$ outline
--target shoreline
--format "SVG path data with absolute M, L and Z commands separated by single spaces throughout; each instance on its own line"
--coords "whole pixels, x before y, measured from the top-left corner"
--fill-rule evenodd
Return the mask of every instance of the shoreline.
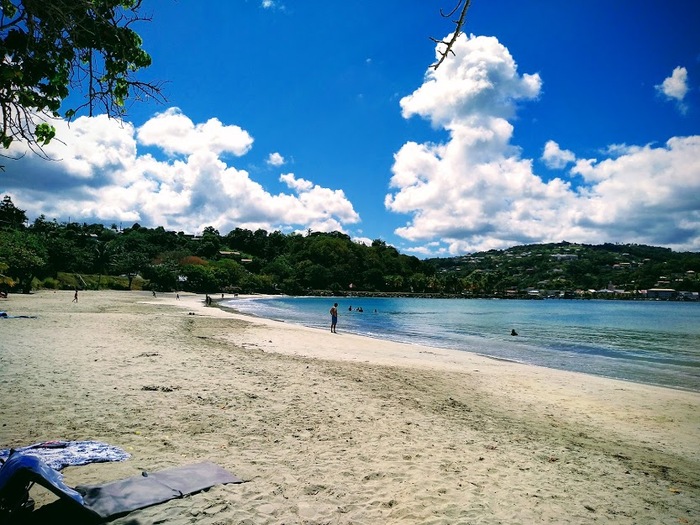
M 400 344 L 406 344 L 418 346 L 427 346 L 450 351 L 465 352 L 489 359 L 520 364 L 527 366 L 542 367 L 546 369 L 576 372 L 592 376 L 635 384 L 646 385 L 700 394 L 700 385 L 690 384 L 686 385 L 675 383 L 660 380 L 656 382 L 650 380 L 648 374 L 640 378 L 630 376 L 605 374 L 603 370 L 589 371 L 584 371 L 575 367 L 570 368 L 551 366 L 545 363 L 534 362 L 512 356 L 506 357 L 481 351 L 457 348 L 453 346 L 433 346 L 428 343 L 416 343 L 384 333 L 376 335 L 356 332 L 350 328 L 344 327 L 342 331 L 375 340 L 386 340 Z M 266 318 L 254 313 L 237 310 L 235 306 L 223 305 L 224 302 L 231 304 L 238 299 L 248 300 L 289 298 L 293 299 L 318 298 L 323 296 L 295 296 L 260 294 L 248 295 L 242 294 L 235 297 L 217 298 L 213 300 L 213 305 L 231 313 L 258 319 L 268 319 L 272 321 L 286 323 L 296 326 L 318 329 L 319 327 L 298 322 L 270 317 Z M 660 367 L 664 365 L 660 363 L 656 364 Z
M 354 297 L 363 298 L 420 298 L 443 299 L 490 299 L 527 301 L 538 300 L 572 300 L 576 301 L 599 300 L 626 301 L 673 302 L 696 302 L 700 300 L 697 296 L 688 297 L 683 295 L 665 298 L 655 297 L 648 297 L 646 293 L 636 292 L 622 292 L 610 294 L 602 291 L 577 293 L 573 292 L 567 295 L 529 295 L 525 293 L 513 295 L 499 293 L 489 294 L 451 293 L 441 292 L 437 293 L 425 292 L 375 292 L 359 291 L 347 292 L 320 290 L 314 290 L 312 294 L 300 296 L 301 297 L 350 298 Z M 686 294 L 690 292 L 679 292 L 673 291 L 679 294 Z
M 294 325 L 205 306 L 202 296 L 133 292 L 85 291 L 77 304 L 71 304 L 72 292 L 44 292 L 2 300 L 0 308 L 14 315 L 34 315 L 38 318 L 0 320 L 3 350 L 0 354 L 0 447 L 21 446 L 49 439 L 98 439 L 123 448 L 133 456 L 129 461 L 66 468 L 64 472 L 68 485 L 99 483 L 152 470 L 204 460 L 214 461 L 245 480 L 243 485 L 217 486 L 206 492 L 139 511 L 109 523 L 127 524 L 131 518 L 180 524 L 233 522 L 266 523 L 591 523 L 606 520 L 621 523 L 696 523 L 700 512 L 700 394 L 692 392 L 496 360 L 465 352 L 392 342 Z M 49 503 L 51 496 L 39 494 L 38 506 Z

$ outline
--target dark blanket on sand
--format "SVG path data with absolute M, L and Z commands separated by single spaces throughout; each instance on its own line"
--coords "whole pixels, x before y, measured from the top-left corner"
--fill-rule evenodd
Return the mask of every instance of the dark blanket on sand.
M 196 493 L 218 484 L 239 483 L 243 481 L 216 464 L 208 462 L 171 468 L 151 473 L 145 472 L 138 476 L 98 486 L 77 486 L 76 490 L 82 494 L 86 506 L 92 511 L 104 518 L 122 515 L 137 509 L 144 508 L 173 499 Z
M 69 522 L 75 525 L 111 519 L 131 512 L 202 491 L 218 484 L 241 483 L 240 479 L 214 463 L 206 462 L 171 468 L 154 472 L 143 472 L 139 475 L 106 484 L 70 487 L 65 484 L 61 474 L 47 465 L 40 458 L 13 451 L 0 469 L 0 521 L 31 523 L 62 523 Z M 41 507 L 37 512 L 31 512 L 33 504 L 24 512 L 18 509 L 27 505 L 31 483 L 36 483 L 48 489 L 60 498 L 56 503 Z

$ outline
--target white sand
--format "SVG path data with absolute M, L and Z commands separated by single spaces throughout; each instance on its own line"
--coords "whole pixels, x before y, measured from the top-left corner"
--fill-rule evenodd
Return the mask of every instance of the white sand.
M 463 352 L 392 343 L 342 333 L 342 316 L 338 334 L 234 314 L 203 305 L 203 296 L 164 294 L 154 298 L 142 292 L 81 292 L 79 303 L 72 303 L 73 293 L 60 291 L 0 299 L 0 309 L 15 315 L 34 315 L 38 318 L 0 320 L 0 449 L 52 439 L 98 439 L 126 449 L 133 457 L 125 462 L 94 464 L 63 469 L 68 485 L 97 483 L 208 459 L 246 480 L 135 512 L 112 523 L 291 524 L 621 523 L 652 524 L 700 523 L 700 394 L 630 383 L 488 359 Z M 44 490 L 32 490 L 39 508 L 55 499 Z

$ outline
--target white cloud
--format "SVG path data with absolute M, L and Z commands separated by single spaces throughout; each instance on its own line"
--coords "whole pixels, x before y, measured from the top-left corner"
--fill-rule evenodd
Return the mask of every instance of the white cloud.
M 409 249 L 417 253 L 455 254 L 536 242 L 636 242 L 693 250 L 700 250 L 700 137 L 671 138 L 663 147 L 612 145 L 604 159 L 577 159 L 573 152 L 561 149 L 555 141 L 548 141 L 542 158 L 549 166 L 561 168 L 572 163 L 571 174 L 580 176 L 581 183 L 576 185 L 558 178 L 547 180 L 534 172 L 532 160 L 521 157 L 521 151 L 511 143 L 513 127 L 509 121 L 515 114 L 517 100 L 537 98 L 541 84 L 538 75 L 519 75 L 515 63 L 506 49 L 494 38 L 462 36 L 458 40 L 454 55 L 435 72 L 429 70 L 422 86 L 401 101 L 404 116 L 419 115 L 444 128 L 450 138 L 443 144 L 406 143 L 395 155 L 390 184 L 392 192 L 385 196 L 385 205 L 390 211 L 410 215 L 412 220 L 394 232 L 415 245 Z M 430 243 L 440 239 L 438 247 Z
M 352 236 L 352 241 L 358 244 L 361 244 L 365 246 L 372 246 L 373 241 L 374 240 L 367 237 L 354 236 L 353 238 Z
M 134 136 L 134 128 L 131 124 L 108 118 L 105 114 L 92 118 L 80 117 L 71 123 L 58 119 L 52 119 L 49 123 L 55 127 L 57 138 L 44 147 L 44 154 L 48 157 L 48 161 L 28 151 L 26 144 L 19 141 L 13 142 L 9 151 L 9 158 L 21 158 L 19 162 L 42 168 L 42 176 L 51 179 L 51 174 L 66 171 L 69 177 L 63 181 L 64 185 L 72 186 L 80 183 L 93 184 L 107 172 L 119 168 L 125 169 L 128 164 L 127 160 L 135 155 L 136 143 Z M 7 177 L 11 179 L 17 162 L 13 161 L 7 164 Z M 74 140 L 66 141 L 64 137 L 74 137 Z
M 266 161 L 268 165 L 274 166 L 277 167 L 284 165 L 286 161 L 284 157 L 280 154 L 277 152 L 272 152 L 274 153 L 270 153 Z
M 239 156 L 243 155 L 249 151 L 253 143 L 253 139 L 246 131 L 235 125 L 224 126 L 217 118 L 210 119 L 205 123 L 196 125 L 176 108 L 171 108 L 162 113 L 157 114 L 138 129 L 137 138 L 142 145 L 155 146 L 170 154 L 191 154 L 198 151 L 210 151 L 217 154 L 230 153 Z
M 262 9 L 278 10 L 283 11 L 285 10 L 285 6 L 280 2 L 276 0 L 262 0 L 261 5 Z
M 461 123 L 485 117 L 489 120 L 500 118 L 509 118 L 513 116 L 516 100 L 535 98 L 539 93 L 542 83 L 538 74 L 518 76 L 515 63 L 508 51 L 495 37 L 474 37 L 468 38 L 462 33 L 452 49 L 457 56 L 447 60 L 436 70 L 429 68 L 422 86 L 412 94 L 403 98 L 400 102 L 405 119 L 415 114 L 430 119 L 434 125 L 449 127 L 453 123 Z
M 550 169 L 561 169 L 570 163 L 575 162 L 576 158 L 572 151 L 560 149 L 559 144 L 553 140 L 549 140 L 545 145 L 544 152 L 543 151 L 542 159 Z
M 302 179 L 297 179 L 292 172 L 287 174 L 282 174 L 280 177 L 280 181 L 284 182 L 287 186 L 297 191 L 308 191 L 313 188 L 313 184 L 309 181 Z
M 58 133 L 65 144 L 53 140 L 45 150 L 50 156 L 61 161 L 50 162 L 38 158 L 30 152 L 19 160 L 8 163 L 2 180 L 4 192 L 10 194 L 18 207 L 25 210 L 30 218 L 41 214 L 62 220 L 139 223 L 149 227 L 161 226 L 176 231 L 197 232 L 210 225 L 224 232 L 237 227 L 272 231 L 311 228 L 317 231 L 344 231 L 346 225 L 359 222 L 359 217 L 342 191 L 321 187 L 291 174 L 282 175 L 281 180 L 291 189 L 289 193 L 272 194 L 260 183 L 252 179 L 249 173 L 232 165 L 221 157 L 225 152 L 243 156 L 251 147 L 254 139 L 238 126 L 224 125 L 214 118 L 197 125 L 175 108 L 155 116 L 138 129 L 131 124 L 110 120 L 103 116 L 78 118 L 69 128 L 64 122 L 58 122 Z M 179 155 L 161 160 L 150 153 L 140 154 L 137 147 L 142 144 L 157 147 L 171 155 Z
M 683 67 L 676 67 L 673 71 L 671 77 L 666 78 L 661 85 L 655 86 L 657 90 L 664 94 L 667 97 L 678 101 L 682 101 L 687 93 L 688 89 L 687 82 L 687 70 Z
M 683 102 L 688 90 L 688 81 L 686 68 L 679 66 L 674 69 L 671 76 L 666 78 L 661 84 L 655 86 L 658 92 L 664 95 L 668 99 L 676 102 L 680 111 L 684 113 L 687 111 L 687 107 Z

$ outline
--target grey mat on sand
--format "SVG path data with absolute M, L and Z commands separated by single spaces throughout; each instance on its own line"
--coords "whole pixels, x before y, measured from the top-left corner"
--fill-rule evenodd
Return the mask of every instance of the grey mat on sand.
M 204 490 L 218 484 L 239 483 L 243 481 L 214 463 L 203 462 L 195 464 L 171 468 L 151 473 L 145 472 L 138 476 L 96 486 L 78 486 L 74 488 L 82 495 L 85 506 L 103 518 L 116 516 Z
M 64 483 L 62 474 L 49 466 L 40 458 L 11 450 L 9 457 L 0 465 L 0 522 L 19 522 L 20 514 L 32 513 L 33 505 L 29 494 L 32 484 L 36 483 L 48 489 L 73 508 L 93 517 L 104 519 L 116 517 L 140 509 L 199 492 L 218 484 L 241 483 L 241 479 L 213 463 L 205 462 L 171 468 L 154 472 L 146 472 L 130 478 L 99 485 L 69 487 Z

